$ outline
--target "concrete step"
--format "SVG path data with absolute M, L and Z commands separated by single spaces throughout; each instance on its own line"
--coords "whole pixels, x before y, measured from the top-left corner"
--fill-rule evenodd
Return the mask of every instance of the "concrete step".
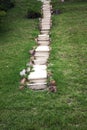
M 49 35 L 45 34 L 42 34 L 38 35 L 37 41 L 50 41 Z
M 50 44 L 50 41 L 38 41 L 39 46 L 40 45 L 44 45 L 45 46 Z
M 40 33 L 43 34 L 49 34 L 50 32 L 50 30 L 46 30 L 48 29 L 44 30 L 41 30 Z

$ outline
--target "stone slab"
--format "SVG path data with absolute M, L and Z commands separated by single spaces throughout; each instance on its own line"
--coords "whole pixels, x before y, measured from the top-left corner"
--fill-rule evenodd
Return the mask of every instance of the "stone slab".
M 47 63 L 47 59 L 44 59 L 41 58 L 34 60 L 34 64 L 37 65 L 45 65 Z
M 40 28 L 47 27 L 51 28 L 51 24 L 42 24 L 41 23 Z
M 45 34 L 41 34 L 40 36 L 39 34 L 37 40 L 40 41 L 49 41 L 50 40 L 49 36 Z
M 51 22 L 53 21 L 49 18 L 43 18 L 39 20 L 42 21 L 51 21 Z
M 39 46 L 40 45 L 44 45 L 45 46 L 50 44 L 50 41 L 38 41 Z
M 37 59 L 42 59 L 40 58 L 44 59 L 48 59 L 49 57 L 49 55 L 41 55 L 43 56 L 39 55 L 35 55 L 34 57 Z
M 46 70 L 47 68 L 47 66 L 45 65 L 33 65 L 33 69 L 36 71 L 41 70 Z
M 50 32 L 50 30 L 41 30 L 40 33 L 43 34 L 49 34 Z
M 36 52 L 34 56 L 38 57 L 36 56 L 43 57 L 44 59 L 44 55 L 46 57 L 49 57 L 49 52 Z
M 44 56 L 44 57 L 37 56 L 36 58 L 35 56 L 35 60 L 37 60 L 41 61 L 42 58 L 42 62 L 44 60 L 45 61 L 49 60 L 47 59 L 49 58 Z M 46 64 L 45 63 L 45 65 L 46 65 Z
M 41 27 L 43 25 L 49 25 L 53 24 L 49 21 L 43 21 L 45 22 L 40 22 Z
M 44 26 L 46 27 L 42 27 L 41 30 L 50 30 L 51 28 L 52 27 Z
M 26 85 L 30 87 L 28 88 L 31 88 L 33 90 L 42 90 L 47 88 L 47 85 L 45 84 L 34 84 L 32 85 L 30 84 Z
M 37 79 L 38 80 L 43 80 L 41 79 L 45 80 L 47 77 L 47 71 L 45 70 L 37 70 L 35 71 L 30 73 L 28 77 L 29 80 L 36 80 Z M 35 82 L 36 82 L 37 81 L 35 81 Z M 39 82 L 40 82 L 41 81 L 39 81 Z
M 39 46 L 34 50 L 37 52 L 49 52 L 50 50 L 49 46 Z
M 40 37 L 44 38 L 47 37 L 45 38 L 49 38 L 49 35 L 44 34 L 42 35 L 41 33 L 39 36 L 38 34 L 38 38 L 42 38 Z

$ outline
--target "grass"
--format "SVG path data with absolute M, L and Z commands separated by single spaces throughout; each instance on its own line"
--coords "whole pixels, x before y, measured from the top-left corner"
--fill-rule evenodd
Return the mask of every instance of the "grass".
M 53 1 L 53 5 L 54 9 L 60 9 L 62 13 L 59 15 L 52 15 L 53 24 L 51 32 L 51 38 L 52 40 L 51 45 L 52 49 L 49 61 L 51 65 L 50 68 L 53 72 L 53 77 L 56 81 L 57 85 L 57 93 L 40 92 L 42 91 L 37 92 L 30 90 L 26 88 L 21 92 L 18 87 L 20 78 L 19 73 L 24 67 L 25 69 L 26 64 L 29 60 L 30 56 L 28 55 L 28 51 L 34 46 L 36 45 L 34 38 L 39 34 L 38 25 L 39 20 L 32 20 L 26 19 L 25 15 L 30 4 L 32 5 L 32 2 L 25 0 L 19 0 L 21 1 L 16 0 L 16 4 L 15 8 L 11 9 L 7 14 L 1 25 L 0 38 L 0 130 L 22 130 L 20 129 L 27 130 L 87 130 L 87 105 L 86 107 L 87 97 L 86 95 L 87 91 L 86 86 L 87 82 L 86 77 L 87 74 L 86 69 L 86 64 L 87 58 L 86 60 L 87 51 L 86 44 L 87 40 L 86 36 L 87 32 L 86 28 L 87 26 L 87 2 L 75 2 L 71 3 L 67 2 L 63 4 L 58 3 L 58 5 Z M 41 6 L 39 4 L 38 8 Z

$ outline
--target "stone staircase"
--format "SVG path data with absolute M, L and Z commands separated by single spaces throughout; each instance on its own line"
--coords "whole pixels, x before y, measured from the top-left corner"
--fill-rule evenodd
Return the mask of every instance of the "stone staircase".
M 32 71 L 30 71 L 30 72 L 27 79 L 28 79 L 27 84 L 28 87 L 34 90 L 39 90 L 46 89 L 48 86 L 47 81 L 48 83 L 47 79 L 48 80 L 47 68 L 47 64 L 50 52 L 50 40 L 51 42 L 50 37 L 50 30 L 52 25 L 51 14 L 52 10 L 52 6 L 50 5 L 50 1 L 48 0 L 43 0 L 41 10 L 42 14 L 42 18 L 39 19 L 40 34 L 38 36 L 36 40 L 38 45 L 33 51 L 32 50 L 33 55 L 31 59 L 32 67 Z

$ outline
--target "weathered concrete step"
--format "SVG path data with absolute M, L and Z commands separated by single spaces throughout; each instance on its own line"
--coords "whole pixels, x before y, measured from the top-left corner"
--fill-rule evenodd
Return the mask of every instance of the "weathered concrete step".
M 43 8 L 47 8 L 52 9 L 52 5 L 48 4 L 44 4 L 40 7 Z
M 52 24 L 52 20 L 49 18 L 40 18 L 39 21 L 41 22 L 50 21 Z
M 48 17 L 51 18 L 51 14 L 49 13 L 43 13 L 43 17 L 46 18 Z
M 37 65 L 46 65 L 47 63 L 47 59 L 38 58 L 34 60 L 34 64 Z
M 45 21 L 40 21 L 40 24 L 45 24 L 43 25 L 47 24 L 45 25 L 51 25 L 53 23 L 49 20 L 43 20 Z
M 42 8 L 41 12 L 42 12 L 46 11 L 51 13 L 51 9 L 49 8 L 43 7 L 45 8 Z
M 33 65 L 33 69 L 34 71 L 45 70 L 47 69 L 47 66 L 45 65 Z
M 40 23 L 46 23 L 44 24 L 48 23 L 52 24 L 52 21 L 49 17 L 49 19 L 46 17 L 42 19 L 40 19 Z
M 46 10 L 44 10 L 42 14 L 46 13 L 47 14 L 51 14 L 51 12 Z
M 35 79 L 36 78 L 30 79 L 29 78 L 29 83 L 32 84 L 40 83 L 45 84 L 47 83 L 47 76 L 46 78 L 42 78 L 40 74 L 40 72 L 37 73 L 40 75 L 39 78 Z M 42 74 L 44 74 L 43 71 Z M 37 75 L 36 72 L 35 75 Z M 31 77 L 31 74 L 30 75 Z M 34 76 L 34 75 L 33 74 L 33 76 Z
M 51 15 L 49 14 L 43 14 L 43 18 L 50 18 L 51 20 Z
M 41 13 L 48 12 L 49 13 L 53 12 L 51 10 L 43 8 L 41 11 Z
M 42 27 L 50 27 L 50 24 L 42 24 Z
M 52 26 L 47 24 L 41 24 L 39 27 L 40 31 L 41 30 L 47 29 L 50 30 Z
M 50 47 L 45 45 L 43 45 L 45 46 L 41 45 L 39 46 L 35 49 L 35 53 L 34 56 L 37 57 L 47 57 L 48 59 L 50 51 Z
M 30 73 L 28 77 L 28 79 L 30 82 L 30 83 L 34 82 L 32 83 L 46 83 L 47 77 L 47 70 L 46 72 L 47 66 L 45 65 L 34 65 L 33 68 L 33 72 Z
M 51 14 L 46 12 L 45 12 L 41 15 L 43 15 L 43 17 L 47 18 L 47 17 L 51 18 Z
M 49 52 L 50 51 L 50 47 L 48 46 L 39 46 L 34 50 L 37 52 Z
M 49 0 L 43 0 L 43 4 L 50 4 L 51 1 Z
M 41 30 L 50 30 L 52 28 L 49 26 L 43 26 L 42 25 Z
M 42 90 L 47 88 L 47 84 L 43 83 L 45 84 L 28 84 L 26 85 L 30 87 L 28 88 L 31 88 L 33 90 Z
M 36 59 L 34 60 L 42 61 L 42 62 L 45 61 L 46 62 L 48 59 L 48 57 L 44 56 L 45 57 L 38 56 L 34 58 Z M 43 60 L 41 60 L 41 59 L 42 59 Z M 46 65 L 47 64 L 45 64 L 45 65 Z
M 47 26 L 51 28 L 51 24 L 50 23 L 46 23 L 45 25 L 45 23 L 41 23 L 40 25 L 40 29 L 41 28 L 45 26 Z
M 50 32 L 50 30 L 46 30 L 48 29 L 44 30 L 41 30 L 40 33 L 43 34 L 49 34 Z
M 43 9 L 50 10 L 51 12 L 52 8 L 52 7 L 48 5 L 43 5 L 41 9 L 42 11 Z
M 42 58 L 46 57 L 49 57 L 49 52 L 36 52 L 34 56 L 37 57 L 44 57 Z
M 50 44 L 50 41 L 40 41 L 36 42 L 40 45 L 41 45 L 45 46 Z M 44 33 L 45 33 L 45 32 L 44 31 Z
M 44 59 L 48 59 L 49 58 L 49 54 L 45 55 L 34 55 L 35 59 L 42 59 L 40 58 Z
M 42 13 L 46 12 L 51 13 L 51 10 L 43 8 L 42 11 Z
M 44 35 L 46 34 L 40 35 L 42 34 L 38 35 L 38 37 L 42 37 L 45 38 L 45 37 L 49 38 L 49 35 Z
M 47 25 L 51 27 L 52 25 L 52 23 L 51 22 L 47 20 L 48 21 L 44 21 L 40 22 L 40 26 L 46 26 L 44 25 L 48 26 Z
M 50 41 L 50 39 L 49 35 L 45 34 L 41 34 L 39 35 L 38 36 L 37 41 Z

